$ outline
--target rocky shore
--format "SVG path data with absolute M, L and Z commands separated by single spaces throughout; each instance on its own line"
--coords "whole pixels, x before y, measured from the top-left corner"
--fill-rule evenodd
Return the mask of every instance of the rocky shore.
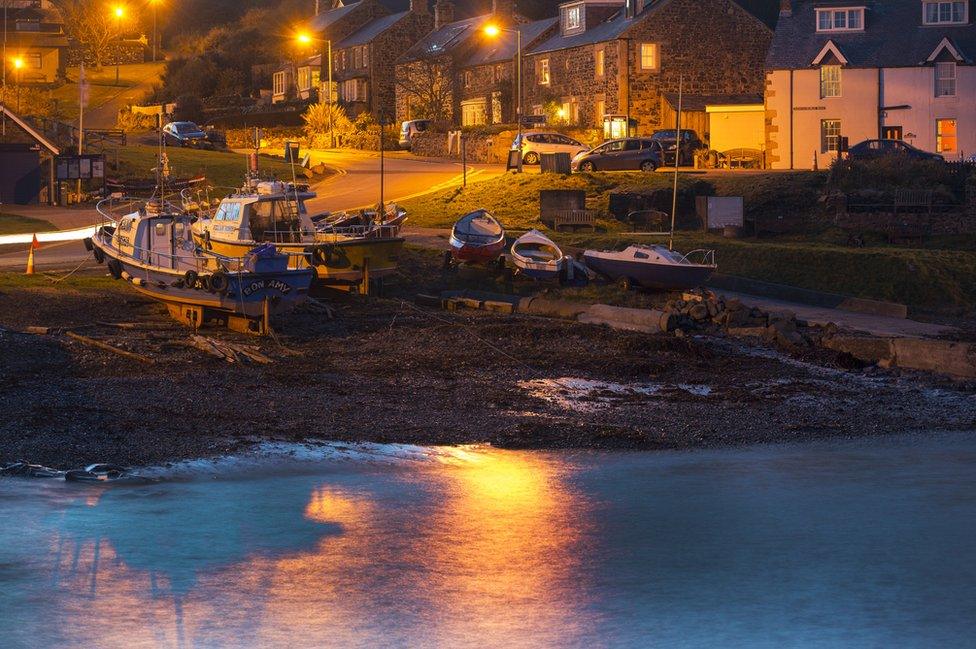
M 404 298 L 335 300 L 335 318 L 306 307 L 280 324 L 277 339 L 256 339 L 217 330 L 201 332 L 222 345 L 247 346 L 258 354 L 232 363 L 189 344 L 190 333 L 169 320 L 162 307 L 96 275 L 86 285 L 0 288 L 0 462 L 21 458 L 62 468 L 103 460 L 133 466 L 228 453 L 262 440 L 333 440 L 438 444 L 485 443 L 514 448 L 685 448 L 924 431 L 976 430 L 976 401 L 972 386 L 926 374 L 892 371 L 869 365 L 846 352 L 801 343 L 795 322 L 775 326 L 753 338 L 732 337 L 706 324 L 718 316 L 707 303 L 672 305 L 677 335 L 625 331 L 543 317 L 421 307 Z M 121 355 L 65 335 L 69 331 L 144 358 Z

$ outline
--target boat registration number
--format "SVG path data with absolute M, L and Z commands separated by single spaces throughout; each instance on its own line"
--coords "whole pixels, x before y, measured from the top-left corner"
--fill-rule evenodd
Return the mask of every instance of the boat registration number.
M 262 279 L 252 281 L 243 288 L 243 293 L 246 298 L 257 292 L 266 289 L 270 289 L 277 290 L 283 294 L 287 294 L 293 289 L 290 285 L 280 280 L 272 278 L 273 279 Z

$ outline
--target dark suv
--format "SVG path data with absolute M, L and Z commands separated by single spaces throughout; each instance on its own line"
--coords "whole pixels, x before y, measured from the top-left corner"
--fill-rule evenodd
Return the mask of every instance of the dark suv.
M 705 147 L 695 130 L 681 129 L 681 159 L 679 164 L 683 166 L 693 166 L 695 152 Z M 675 165 L 675 152 L 677 148 L 677 129 L 656 130 L 652 135 L 651 139 L 661 144 L 664 154 L 664 163 L 668 165 Z
M 649 138 L 627 138 L 607 142 L 587 152 L 582 152 L 576 155 L 572 162 L 572 170 L 588 172 L 592 171 L 627 170 L 653 171 L 662 165 L 662 157 L 661 144 Z
M 856 160 L 868 160 L 890 155 L 903 155 L 913 159 L 922 160 L 945 161 L 944 157 L 938 154 L 927 152 L 917 148 L 903 141 L 895 139 L 876 139 L 872 140 L 866 140 L 850 147 L 848 154 L 849 159 Z

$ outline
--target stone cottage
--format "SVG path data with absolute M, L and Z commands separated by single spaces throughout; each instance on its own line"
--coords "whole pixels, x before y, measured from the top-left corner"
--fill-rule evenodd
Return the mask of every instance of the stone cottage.
M 524 63 L 526 112 L 531 114 L 554 113 L 557 120 L 586 127 L 603 127 L 605 116 L 617 116 L 636 124 L 637 134 L 648 134 L 656 129 L 673 127 L 673 120 L 666 119 L 666 94 L 678 92 L 680 78 L 686 96 L 708 96 L 711 102 L 724 96 L 763 94 L 764 62 L 773 34 L 768 26 L 733 0 L 572 0 L 559 5 L 558 30 L 529 48 Z

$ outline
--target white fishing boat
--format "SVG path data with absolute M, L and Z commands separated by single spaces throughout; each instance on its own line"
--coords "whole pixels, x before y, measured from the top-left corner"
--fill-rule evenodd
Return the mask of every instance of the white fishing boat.
M 512 245 L 511 254 L 512 261 L 520 274 L 536 279 L 555 279 L 559 277 L 564 265 L 564 256 L 561 250 L 554 242 L 537 230 L 531 230 L 517 239 Z
M 693 288 L 702 285 L 716 269 L 713 250 L 695 250 L 685 255 L 661 245 L 632 245 L 621 251 L 602 251 L 586 250 L 583 255 L 583 260 L 589 268 L 611 280 L 625 283 L 627 287 L 636 286 L 659 290 L 680 290 Z

